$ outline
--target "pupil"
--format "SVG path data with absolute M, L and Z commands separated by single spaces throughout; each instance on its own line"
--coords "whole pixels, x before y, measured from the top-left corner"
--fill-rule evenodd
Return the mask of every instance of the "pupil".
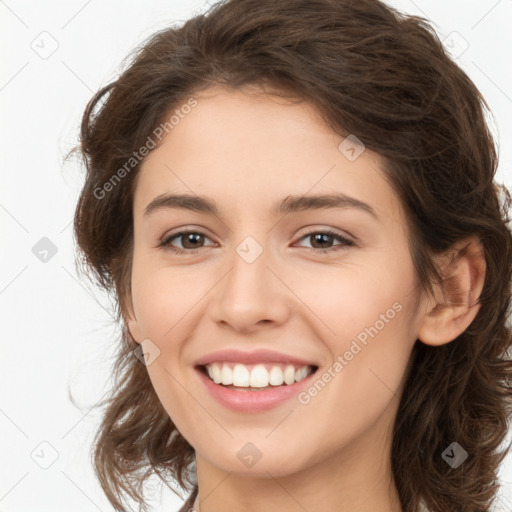
M 194 242 L 194 238 L 196 242 L 199 241 L 202 236 L 203 235 L 191 233 L 185 237 L 185 240 L 188 244 L 188 242 L 192 241 L 192 245 Z
M 330 235 L 320 233 L 320 234 L 313 235 L 315 236 L 315 241 L 321 244 L 325 244 L 328 243 L 325 239 L 330 237 Z M 323 238 L 324 240 L 322 241 Z

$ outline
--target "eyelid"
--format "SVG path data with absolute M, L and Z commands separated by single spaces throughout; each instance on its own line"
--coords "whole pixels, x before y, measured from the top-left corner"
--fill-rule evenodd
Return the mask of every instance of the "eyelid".
M 355 242 L 358 241 L 357 237 L 346 231 L 342 231 L 337 228 L 329 227 L 331 226 L 314 225 L 310 225 L 300 229 L 297 236 L 299 238 L 305 235 L 317 232 L 332 231 L 339 235 L 350 239 Z M 186 226 L 173 229 L 165 233 L 161 238 L 161 240 L 165 240 L 174 235 L 190 232 L 202 234 L 209 237 L 211 239 L 212 237 L 207 234 L 208 230 L 202 226 L 186 225 Z
M 298 239 L 302 238 L 306 235 L 310 235 L 318 232 L 325 233 L 331 232 L 331 234 L 339 236 L 348 240 L 355 244 L 359 239 L 348 232 L 340 230 L 340 229 L 328 226 L 314 225 L 310 225 L 301 229 L 298 233 L 297 237 Z
M 165 232 L 165 233 L 160 239 L 160 241 L 164 241 L 178 234 L 195 233 L 201 234 L 211 239 L 213 238 L 208 234 L 209 230 L 201 226 L 189 225 L 185 225 L 187 226 L 178 227 Z

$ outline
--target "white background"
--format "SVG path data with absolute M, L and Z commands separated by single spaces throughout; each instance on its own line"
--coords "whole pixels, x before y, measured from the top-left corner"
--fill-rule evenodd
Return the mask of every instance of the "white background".
M 2 339 L 0 421 L 1 442 L 0 512 L 32 511 L 112 511 L 93 473 L 90 461 L 90 445 L 100 416 L 89 410 L 110 387 L 109 372 L 117 329 L 108 313 L 108 299 L 75 273 L 71 223 L 82 177 L 75 161 L 63 165 L 63 157 L 76 142 L 80 118 L 87 101 L 97 89 L 114 79 L 124 57 L 153 32 L 205 9 L 205 1 L 172 0 L 148 0 L 139 3 L 116 0 L 28 1 L 0 0 L 0 47 L 3 53 L 0 78 L 1 148 L 0 156 L 3 185 L 0 190 L 0 214 L 3 263 L 0 267 L 0 296 Z M 501 162 L 497 180 L 512 187 L 512 151 L 509 142 L 512 135 L 512 73 L 510 67 L 512 0 L 473 1 L 402 0 L 391 3 L 403 11 L 428 17 L 443 38 L 448 36 L 459 62 L 486 97 L 494 116 L 490 123 L 499 142 Z M 512 454 L 502 467 L 501 476 L 504 510 L 512 510 Z M 165 488 L 162 501 L 157 486 L 151 510 L 177 510 L 183 501 Z M 43 237 L 49 237 L 58 252 L 45 264 L 34 255 L 31 248 Z M 58 44 L 55 53 L 42 59 L 34 49 L 44 36 L 46 49 Z M 67 397 L 69 385 L 81 408 L 75 407 Z M 38 464 L 49 465 L 56 453 L 58 458 L 45 470 Z

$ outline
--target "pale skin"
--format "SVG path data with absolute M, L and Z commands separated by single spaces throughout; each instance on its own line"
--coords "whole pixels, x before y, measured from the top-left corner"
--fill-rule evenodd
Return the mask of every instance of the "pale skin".
M 212 87 L 195 96 L 198 104 L 145 160 L 139 173 L 134 196 L 134 252 L 131 296 L 127 299 L 126 322 L 135 341 L 151 340 L 160 350 L 160 356 L 147 368 L 157 395 L 180 432 L 195 449 L 201 512 L 232 510 L 251 512 L 284 511 L 400 512 L 401 508 L 390 468 L 391 435 L 406 368 L 416 338 L 434 347 L 450 342 L 468 327 L 478 312 L 477 299 L 483 287 L 485 263 L 481 246 L 476 239 L 467 240 L 470 250 L 458 253 L 449 270 L 448 307 L 436 308 L 443 295 L 438 288 L 434 299 L 417 282 L 409 248 L 405 218 L 399 199 L 384 178 L 379 155 L 367 149 L 352 162 L 337 147 L 344 138 L 330 130 L 308 103 L 293 104 L 269 95 L 256 96 Z M 304 406 L 294 399 L 266 412 L 244 413 L 228 410 L 208 396 L 193 364 L 202 355 L 224 348 L 275 350 L 317 362 L 319 375 L 348 350 L 352 341 L 397 302 L 403 307 L 318 395 Z M 341 192 L 370 205 L 378 218 L 358 208 L 324 208 L 275 215 L 271 206 L 290 195 L 328 194 Z M 221 210 L 218 215 L 165 207 L 144 215 L 148 203 L 163 193 L 208 196 Z M 250 265 L 235 250 L 248 235 L 264 249 Z M 252 468 L 244 467 L 236 453 L 249 441 L 263 454 Z M 158 244 L 184 229 L 206 235 L 198 241 L 185 236 L 175 238 L 170 244 L 189 253 L 176 254 Z M 329 236 L 320 245 L 311 234 L 331 230 L 355 243 L 348 246 Z M 334 249 L 322 254 L 320 248 Z

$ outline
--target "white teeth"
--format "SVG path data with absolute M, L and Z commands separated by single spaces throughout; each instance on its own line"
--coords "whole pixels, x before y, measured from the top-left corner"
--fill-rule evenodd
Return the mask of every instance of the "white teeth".
M 274 386 L 283 384 L 284 380 L 283 373 L 280 367 L 275 366 L 271 368 L 269 375 L 269 383 Z
M 232 383 L 234 386 L 249 387 L 250 374 L 248 370 L 244 365 L 240 364 L 236 364 L 233 370 L 233 381 Z M 226 368 L 225 364 L 222 369 Z
M 256 365 L 252 370 L 250 374 L 250 387 L 264 387 L 268 386 L 269 380 L 269 376 L 268 372 L 263 365 Z
M 218 384 L 222 382 L 222 375 L 221 370 L 218 365 L 213 365 L 212 370 L 213 368 L 213 378 L 214 382 Z M 212 375 L 209 376 L 212 377 Z
M 284 382 L 289 385 L 294 383 L 295 381 L 295 369 L 292 365 L 288 365 L 285 369 L 284 374 Z
M 310 365 L 295 368 L 295 366 L 290 364 L 281 366 L 277 365 L 259 364 L 249 367 L 240 363 L 233 364 L 225 363 L 213 363 L 206 366 L 207 371 L 210 378 L 213 382 L 227 386 L 232 385 L 239 387 L 245 387 L 264 388 L 270 386 L 289 385 L 302 380 L 312 373 L 313 369 Z
M 225 365 L 224 364 L 221 370 L 221 375 L 220 379 L 222 384 L 225 385 L 229 385 L 233 384 L 233 372 L 229 366 Z

